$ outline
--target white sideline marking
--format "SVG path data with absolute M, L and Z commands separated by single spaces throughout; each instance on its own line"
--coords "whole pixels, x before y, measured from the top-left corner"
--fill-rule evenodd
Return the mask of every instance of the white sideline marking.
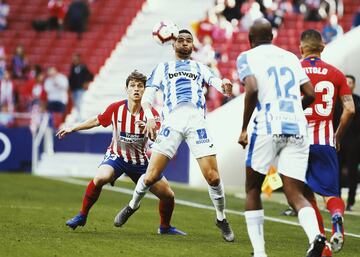
M 214 207 L 212 206 L 207 205 L 188 201 L 184 200 L 176 199 L 175 201 L 177 205 L 178 204 L 191 207 L 202 209 L 213 210 L 214 212 Z M 72 184 L 79 185 L 87 186 L 88 182 L 87 181 L 71 178 L 46 177 L 45 178 L 64 182 Z M 300 226 L 300 224 L 299 223 L 281 219 L 279 218 L 275 218 L 267 216 L 265 216 L 264 219 L 270 221 L 284 224 L 296 226 Z M 118 192 L 131 195 L 133 194 L 133 190 L 122 188 L 116 187 L 112 187 L 106 184 L 103 188 L 107 190 L 112 191 Z M 226 209 L 226 213 L 229 213 L 244 216 L 244 212 L 237 211 L 228 209 Z M 360 238 L 360 235 L 352 233 L 345 232 L 345 235 L 357 238 Z M 154 199 L 158 199 L 157 197 L 151 194 L 146 194 L 145 197 L 147 198 Z M 326 231 L 331 232 L 331 229 L 329 229 L 325 228 Z

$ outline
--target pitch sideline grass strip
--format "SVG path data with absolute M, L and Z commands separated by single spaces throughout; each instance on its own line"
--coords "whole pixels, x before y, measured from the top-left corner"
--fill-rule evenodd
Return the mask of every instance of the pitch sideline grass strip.
M 195 208 L 211 210 L 212 210 L 213 212 L 214 208 L 213 206 L 201 204 L 185 200 L 177 199 L 175 200 L 177 205 L 178 204 Z M 44 177 L 51 180 L 53 180 L 60 181 L 76 185 L 87 186 L 89 182 L 82 180 L 68 177 L 64 178 L 54 177 Z M 296 226 L 300 226 L 300 224 L 299 223 L 272 217 L 266 216 L 265 215 L 265 220 L 271 221 L 273 222 Z M 131 195 L 133 194 L 133 190 L 125 189 L 126 188 L 112 187 L 107 185 L 103 187 L 106 190 L 123 193 L 126 194 Z M 244 212 L 234 210 L 226 209 L 227 214 L 228 213 L 244 216 Z M 350 236 L 356 238 L 360 238 L 360 235 L 352 233 L 346 232 L 345 233 L 346 236 Z M 151 194 L 146 194 L 145 197 L 151 199 L 157 199 L 157 197 Z M 325 230 L 331 233 L 331 229 L 326 228 Z

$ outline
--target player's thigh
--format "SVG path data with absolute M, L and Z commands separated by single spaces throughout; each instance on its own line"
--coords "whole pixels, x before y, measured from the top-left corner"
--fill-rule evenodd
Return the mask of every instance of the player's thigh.
M 170 187 L 170 185 L 166 178 L 163 176 L 161 179 L 151 186 L 150 191 L 160 199 L 164 200 L 167 199 L 173 199 L 174 197 L 174 193 Z
M 145 185 L 152 185 L 161 179 L 163 170 L 165 169 L 169 161 L 169 157 L 159 152 L 153 151 L 147 168 L 146 173 L 144 180 Z
M 287 177 L 298 180 L 304 183 L 307 168 L 308 164 L 309 150 L 309 145 L 307 137 L 301 136 L 297 137 L 288 137 L 285 144 L 282 148 L 279 155 L 278 165 L 278 169 L 279 173 Z
M 123 170 L 124 170 L 123 166 L 121 162 L 123 160 L 114 154 L 107 153 L 104 157 L 103 161 L 100 164 L 98 168 L 98 172 L 94 179 L 94 183 L 98 182 L 102 184 L 111 183 L 113 182 L 119 177 L 123 174 Z
M 111 166 L 107 164 L 102 164 L 98 167 L 98 171 L 94 178 L 94 184 L 97 185 L 103 185 L 107 183 L 112 183 L 110 182 L 114 181 L 115 172 L 114 167 Z
M 153 145 L 152 146 L 152 152 L 157 152 L 168 157 L 171 160 L 176 153 L 179 146 L 183 139 L 182 133 L 178 131 L 180 130 L 175 129 L 169 124 L 165 122 L 161 127 L 156 139 Z
M 208 156 L 216 155 L 216 149 L 212 138 L 207 127 L 206 121 L 202 115 L 193 115 L 190 120 L 189 124 L 185 129 L 185 139 L 188 145 L 191 152 L 196 159 Z
M 245 163 L 246 167 L 251 169 L 261 174 L 266 175 L 271 164 L 274 160 L 276 152 L 275 145 L 274 147 L 273 137 L 270 135 L 262 135 L 252 134 L 250 137 L 250 142 L 248 147 L 246 150 L 246 159 Z
M 340 196 L 340 191 L 339 178 L 340 174 L 339 169 L 337 155 L 335 148 L 327 145 L 311 145 L 310 147 L 309 164 L 306 176 L 306 184 L 315 192 L 321 195 L 326 196 Z

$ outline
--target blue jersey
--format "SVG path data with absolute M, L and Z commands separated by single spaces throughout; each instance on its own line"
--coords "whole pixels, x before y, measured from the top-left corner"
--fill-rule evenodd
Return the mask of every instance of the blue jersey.
M 153 87 L 163 92 L 163 101 L 164 105 L 163 110 L 164 119 L 179 103 L 191 103 L 199 109 L 206 109 L 206 104 L 203 89 L 204 85 L 207 84 L 213 86 L 220 91 L 221 91 L 222 80 L 215 76 L 215 75 L 208 67 L 201 63 L 190 60 L 178 60 L 169 62 L 161 63 L 154 69 L 146 83 L 146 87 Z
M 242 81 L 248 76 L 252 75 L 256 78 L 258 90 L 258 98 L 257 111 L 255 114 L 253 133 L 265 135 L 281 134 L 294 135 L 307 135 L 307 122 L 302 108 L 300 86 L 309 81 L 309 79 L 302 68 L 300 63 L 295 55 L 276 46 L 269 44 L 267 45 L 261 45 L 243 53 L 237 58 L 237 68 Z

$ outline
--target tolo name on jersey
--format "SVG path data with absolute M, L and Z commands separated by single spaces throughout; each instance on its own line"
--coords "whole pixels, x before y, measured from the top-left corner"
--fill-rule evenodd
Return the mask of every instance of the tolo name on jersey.
M 326 75 L 328 73 L 328 69 L 327 68 L 315 67 L 304 67 L 306 73 L 309 74 L 319 74 Z

